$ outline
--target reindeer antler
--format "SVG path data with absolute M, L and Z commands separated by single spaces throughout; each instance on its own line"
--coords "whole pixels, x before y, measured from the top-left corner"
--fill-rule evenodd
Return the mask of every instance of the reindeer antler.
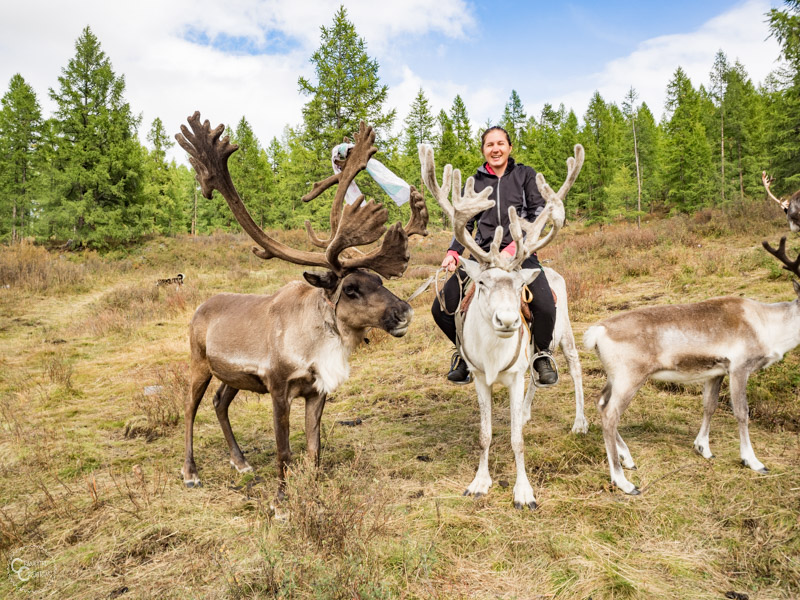
M 295 264 L 328 268 L 340 275 L 349 269 L 362 268 L 370 269 L 385 277 L 399 276 L 404 272 L 409 260 L 407 245 L 409 234 L 397 225 L 387 231 L 385 224 L 388 218 L 388 210 L 371 200 L 362 204 L 363 195 L 357 202 L 342 209 L 347 186 L 377 150 L 372 144 L 375 138 L 374 131 L 362 122 L 356 140 L 356 145 L 347 159 L 342 172 L 317 183 L 304 200 L 312 199 L 334 184 L 339 184 L 331 212 L 331 238 L 327 241 L 320 240 L 307 223 L 310 240 L 316 245 L 326 248 L 325 253 L 295 250 L 269 237 L 253 220 L 243 203 L 230 177 L 226 160 L 238 147 L 229 143 L 228 137 L 219 139 L 224 127 L 220 125 L 212 130 L 207 120 L 201 125 L 199 111 L 187 119 L 191 130 L 183 124 L 176 140 L 188 153 L 205 197 L 210 199 L 214 189 L 220 191 L 240 225 L 261 248 L 253 248 L 254 253 L 261 258 L 268 259 L 277 257 Z M 341 256 L 345 249 L 376 242 L 386 232 L 381 247 L 368 254 L 347 258 Z
M 443 184 L 441 188 L 436 180 L 433 150 L 429 145 L 421 145 L 419 153 L 425 183 L 453 224 L 455 239 L 469 250 L 476 259 L 489 266 L 512 270 L 518 268 L 532 253 L 550 243 L 563 225 L 565 216 L 563 201 L 567 193 L 574 183 L 584 162 L 584 148 L 578 143 L 574 148 L 575 156 L 567 158 L 567 177 L 557 193 L 553 192 L 541 173 L 537 174 L 536 183 L 547 205 L 532 223 L 520 218 L 513 207 L 509 207 L 510 232 L 516 243 L 516 254 L 510 262 L 501 255 L 499 248 L 503 235 L 502 227 L 497 227 L 489 251 L 483 250 L 466 230 L 466 225 L 475 215 L 494 206 L 495 202 L 488 199 L 493 189 L 489 187 L 477 194 L 474 189 L 474 178 L 468 178 L 462 198 L 460 170 L 453 171 L 451 165 L 446 165 L 443 174 Z M 541 234 L 548 222 L 552 222 L 553 226 L 546 236 L 540 240 Z M 452 204 L 448 199 L 448 187 L 452 187 Z
M 554 193 L 552 189 L 547 183 L 542 173 L 537 173 L 536 180 L 537 186 L 546 203 L 543 210 L 532 223 L 518 217 L 516 211 L 513 207 L 509 207 L 510 230 L 512 237 L 516 243 L 516 253 L 508 268 L 513 270 L 521 266 L 524 261 L 532 254 L 552 241 L 564 224 L 565 214 L 563 202 L 567 193 L 575 182 L 584 162 L 585 156 L 584 148 L 580 144 L 576 144 L 573 149 L 574 157 L 567 157 L 567 175 L 558 192 Z M 544 238 L 540 239 L 541 233 L 549 220 L 553 226 Z
M 780 200 L 771 192 L 770 187 L 774 179 L 767 175 L 766 171 L 762 171 L 762 182 L 767 192 L 768 196 L 779 204 L 784 211 L 788 210 L 789 204 L 789 200 Z
M 495 201 L 487 199 L 493 190 L 490 186 L 479 193 L 475 193 L 473 177 L 468 177 L 462 197 L 461 190 L 461 174 L 458 169 L 454 170 L 450 164 L 445 166 L 443 172 L 443 182 L 441 187 L 436 178 L 433 148 L 429 145 L 424 144 L 419 146 L 419 154 L 424 182 L 453 225 L 455 238 L 480 262 L 498 266 L 502 260 L 499 254 L 499 245 L 502 239 L 502 228 L 498 226 L 489 252 L 484 251 L 466 230 L 466 225 L 474 216 L 495 205 Z M 448 200 L 451 193 L 453 201 Z
M 777 250 L 771 247 L 767 241 L 762 241 L 762 244 L 765 249 L 783 263 L 783 268 L 797 276 L 800 277 L 800 255 L 793 261 L 789 259 L 785 252 L 786 238 L 784 235 L 780 241 L 779 246 Z

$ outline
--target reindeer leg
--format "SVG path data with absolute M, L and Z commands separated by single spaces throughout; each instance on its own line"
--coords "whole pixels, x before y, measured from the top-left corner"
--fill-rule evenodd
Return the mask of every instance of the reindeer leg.
M 748 423 L 749 419 L 747 398 L 746 397 L 746 384 L 749 374 L 741 369 L 736 371 L 732 371 L 729 376 L 730 380 L 730 384 L 731 400 L 734 414 L 738 422 L 740 442 L 740 455 L 743 465 L 763 474 L 767 473 L 768 469 L 757 459 L 753 451 L 749 435 Z
M 213 402 L 216 414 L 230 451 L 230 464 L 240 473 L 248 472 L 253 470 L 246 460 L 238 444 L 235 439 L 228 417 L 228 409 L 230 404 L 235 397 L 239 390 L 223 383 L 218 389 L 214 397 Z
M 201 485 L 193 455 L 193 428 L 196 412 L 210 382 L 212 376 L 207 364 L 198 362 L 192 364 L 190 389 L 184 405 L 185 445 L 185 461 L 181 471 L 186 487 L 193 487 Z
M 308 456 L 314 462 L 315 466 L 319 467 L 321 445 L 320 436 L 320 427 L 323 410 L 326 402 L 326 394 L 309 395 L 306 399 L 305 408 L 305 421 L 307 452 Z
M 627 445 L 617 430 L 616 437 L 616 443 L 617 451 L 622 467 L 626 469 L 636 470 L 637 468 Z
M 584 408 L 584 394 L 582 380 L 582 370 L 572 328 L 568 320 L 560 344 L 561 349 L 567 361 L 569 368 L 569 373 L 573 380 L 575 391 L 576 413 L 574 422 L 571 432 L 575 434 L 580 433 L 584 434 L 588 432 L 588 421 L 586 420 Z
M 479 439 L 481 448 L 481 454 L 479 462 L 479 466 L 474 479 L 463 494 L 477 497 L 487 494 L 492 483 L 488 467 L 488 457 L 492 434 L 491 407 L 491 387 L 487 385 L 482 373 L 475 373 L 475 382 L 481 418 Z
M 291 405 L 291 397 L 289 397 L 287 386 L 284 385 L 276 389 L 270 386 L 273 402 L 273 411 L 274 427 L 277 449 L 277 461 L 279 481 L 279 485 L 277 497 L 279 501 L 283 499 L 285 494 L 285 477 L 287 469 L 291 459 L 291 454 L 289 440 L 289 421 Z
M 605 444 L 608 458 L 612 484 L 619 488 L 627 494 L 636 495 L 640 493 L 639 489 L 625 478 L 619 454 L 621 448 L 618 444 L 618 440 L 622 445 L 625 458 L 630 459 L 629 464 L 634 462 L 627 447 L 618 432 L 619 420 L 635 394 L 643 382 L 632 384 L 628 381 L 618 379 L 613 382 L 609 380 L 601 393 L 598 403 L 598 409 L 600 413 Z
M 714 457 L 710 449 L 709 438 L 709 434 L 711 419 L 717 408 L 720 389 L 723 378 L 723 376 L 719 376 L 708 380 L 704 383 L 703 398 L 704 412 L 700 430 L 694 442 L 693 446 L 695 451 L 706 459 L 710 459 Z
M 509 389 L 511 416 L 511 443 L 515 458 L 516 468 L 516 482 L 514 488 L 514 506 L 518 509 L 524 508 L 535 509 L 537 505 L 532 488 L 527 477 L 524 458 L 524 446 L 523 427 L 527 419 L 525 413 L 526 403 L 523 397 L 524 389 L 524 372 L 517 374 Z

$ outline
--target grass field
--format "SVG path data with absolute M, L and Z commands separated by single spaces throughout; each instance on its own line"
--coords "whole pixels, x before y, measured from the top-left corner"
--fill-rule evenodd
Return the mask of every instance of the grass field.
M 462 497 L 477 468 L 479 415 L 473 386 L 452 386 L 444 380 L 451 349 L 430 318 L 431 291 L 414 300 L 415 320 L 407 336 L 398 340 L 379 332 L 352 357 L 352 376 L 331 398 L 323 416 L 323 453 L 320 474 L 305 465 L 302 399 L 293 408 L 291 436 L 295 457 L 284 504 L 271 508 L 277 486 L 270 398 L 241 393 L 230 408 L 233 429 L 255 472 L 239 476 L 228 464 L 228 452 L 207 392 L 195 428 L 195 453 L 203 488 L 185 489 L 179 473 L 183 460 L 182 408 L 188 373 L 187 324 L 197 304 L 221 290 L 267 293 L 300 276 L 301 268 L 255 258 L 245 236 L 219 235 L 210 237 L 158 239 L 115 255 L 49 253 L 33 245 L 0 249 L 0 554 L 7 571 L 0 574 L 1 598 L 414 598 L 571 599 L 644 598 L 721 599 L 732 591 L 754 600 L 800 597 L 800 354 L 796 351 L 749 381 L 752 442 L 770 474 L 761 476 L 739 465 L 736 422 L 727 404 L 727 381 L 710 436 L 716 459 L 708 462 L 691 451 L 701 418 L 701 387 L 648 383 L 635 398 L 620 427 L 639 468 L 628 476 L 644 493 L 632 498 L 611 488 L 594 398 L 605 383 L 598 359 L 581 348 L 589 434 L 570 434 L 575 407 L 571 381 L 560 356 L 561 384 L 537 393 L 525 432 L 527 468 L 540 507 L 535 511 L 513 509 L 514 460 L 510 445 L 508 401 L 505 390 L 495 390 L 491 475 L 495 483 L 487 498 Z M 632 307 L 699 300 L 720 295 L 741 295 L 768 302 L 794 300 L 790 278 L 760 246 L 762 238 L 775 244 L 787 228 L 782 213 L 756 201 L 719 212 L 600 229 L 570 224 L 540 256 L 567 278 L 575 335 L 601 318 Z M 386 284 L 404 298 L 437 268 L 450 236 L 443 231 L 413 244 L 412 262 L 406 277 Z M 154 280 L 185 273 L 183 288 L 155 288 Z M 305 244 L 301 232 L 279 234 L 295 245 Z

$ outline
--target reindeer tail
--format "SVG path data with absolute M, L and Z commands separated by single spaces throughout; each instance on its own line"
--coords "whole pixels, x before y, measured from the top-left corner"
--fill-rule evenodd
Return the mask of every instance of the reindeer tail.
M 605 332 L 605 327 L 601 325 L 594 325 L 586 330 L 583 336 L 584 347 L 588 350 L 597 349 L 597 344 L 599 337 Z

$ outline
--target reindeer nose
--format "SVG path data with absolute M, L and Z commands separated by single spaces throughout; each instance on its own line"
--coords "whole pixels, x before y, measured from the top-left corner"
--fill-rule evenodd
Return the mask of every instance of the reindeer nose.
M 493 324 L 496 330 L 508 332 L 518 329 L 521 323 L 520 315 L 518 311 L 495 311 L 493 318 Z

